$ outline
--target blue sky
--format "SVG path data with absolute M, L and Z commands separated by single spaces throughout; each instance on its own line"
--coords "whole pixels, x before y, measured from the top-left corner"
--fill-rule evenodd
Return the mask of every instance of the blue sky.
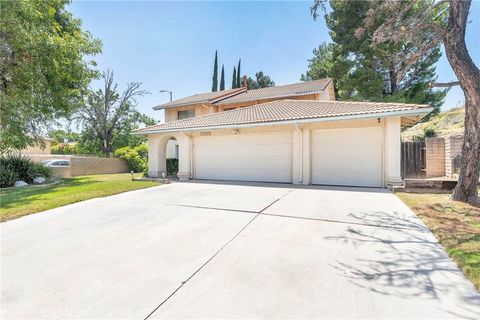
M 298 82 L 301 74 L 305 72 L 312 50 L 321 43 L 330 39 L 323 19 L 313 20 L 308 12 L 312 1 L 278 2 L 214 2 L 96 1 L 74 1 L 69 9 L 75 17 L 82 19 L 84 28 L 103 41 L 103 52 L 94 58 L 100 70 L 112 69 L 116 80 L 122 89 L 128 82 L 138 81 L 151 94 L 138 99 L 138 110 L 163 122 L 163 111 L 153 111 L 151 107 L 168 101 L 168 94 L 158 92 L 162 89 L 172 90 L 174 99 L 210 90 L 214 52 L 218 50 L 220 66 L 225 63 L 226 87 L 230 87 L 233 68 L 241 57 L 243 74 L 251 76 L 261 69 L 279 85 Z M 467 44 L 475 63 L 480 66 L 480 47 L 477 42 L 480 29 L 480 1 L 473 1 L 467 35 Z M 448 81 L 456 79 L 444 55 L 437 65 L 438 81 Z M 448 95 L 443 110 L 462 104 L 463 96 L 461 89 L 453 88 Z

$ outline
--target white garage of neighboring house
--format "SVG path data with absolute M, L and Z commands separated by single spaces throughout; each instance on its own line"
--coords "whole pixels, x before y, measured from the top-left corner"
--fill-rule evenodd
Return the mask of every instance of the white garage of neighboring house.
M 172 138 L 177 139 L 179 162 L 179 179 L 202 179 L 277 182 L 299 184 L 380 187 L 401 183 L 400 168 L 400 126 L 415 123 L 433 109 L 426 105 L 390 103 L 350 102 L 310 100 L 280 100 L 271 102 L 169 122 L 139 129 L 135 133 L 147 136 L 149 152 L 149 176 L 158 177 L 166 170 L 166 155 L 167 143 Z

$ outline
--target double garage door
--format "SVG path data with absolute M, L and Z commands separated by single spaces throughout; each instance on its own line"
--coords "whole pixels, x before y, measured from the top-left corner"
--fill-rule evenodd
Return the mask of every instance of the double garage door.
M 223 136 L 203 136 L 194 138 L 195 162 L 195 179 L 231 180 L 277 182 L 292 183 L 292 132 L 280 132 L 278 133 L 252 134 L 243 134 Z M 378 187 L 382 186 L 382 128 L 357 128 L 353 129 L 333 129 L 311 130 L 311 180 L 313 184 Z
M 280 133 L 256 134 L 243 134 L 224 136 L 202 136 L 194 139 L 195 159 L 195 179 L 239 180 L 248 181 L 283 182 L 291 182 L 292 135 L 291 132 L 282 132 Z

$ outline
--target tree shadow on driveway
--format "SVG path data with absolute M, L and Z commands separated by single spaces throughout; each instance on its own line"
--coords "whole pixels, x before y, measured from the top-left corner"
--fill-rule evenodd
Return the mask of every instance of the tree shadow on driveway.
M 366 227 L 354 225 L 347 226 L 346 233 L 336 236 L 325 236 L 324 240 L 350 245 L 361 252 L 360 258 L 353 259 L 349 257 L 337 259 L 331 265 L 340 276 L 348 278 L 350 283 L 354 285 L 382 295 L 392 295 L 405 299 L 432 299 L 438 302 L 438 308 L 455 316 L 470 319 L 477 319 L 480 312 L 480 296 L 454 263 L 448 256 L 431 232 L 420 222 L 415 222 L 410 219 L 379 212 L 369 212 L 367 213 L 352 213 L 349 217 L 354 217 L 358 224 L 371 225 L 374 221 L 380 225 L 391 226 L 390 228 L 378 227 Z

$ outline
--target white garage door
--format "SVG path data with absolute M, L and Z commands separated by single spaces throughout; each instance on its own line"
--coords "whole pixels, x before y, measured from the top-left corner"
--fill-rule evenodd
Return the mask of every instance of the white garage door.
M 379 126 L 374 128 L 334 129 L 316 130 L 312 132 L 312 183 L 317 184 L 351 186 L 381 187 L 382 183 L 382 130 Z
M 253 134 L 241 134 L 225 136 L 203 136 L 194 138 L 195 162 L 195 175 L 197 179 L 232 180 L 276 182 L 291 182 L 292 137 L 290 132 L 283 133 Z

